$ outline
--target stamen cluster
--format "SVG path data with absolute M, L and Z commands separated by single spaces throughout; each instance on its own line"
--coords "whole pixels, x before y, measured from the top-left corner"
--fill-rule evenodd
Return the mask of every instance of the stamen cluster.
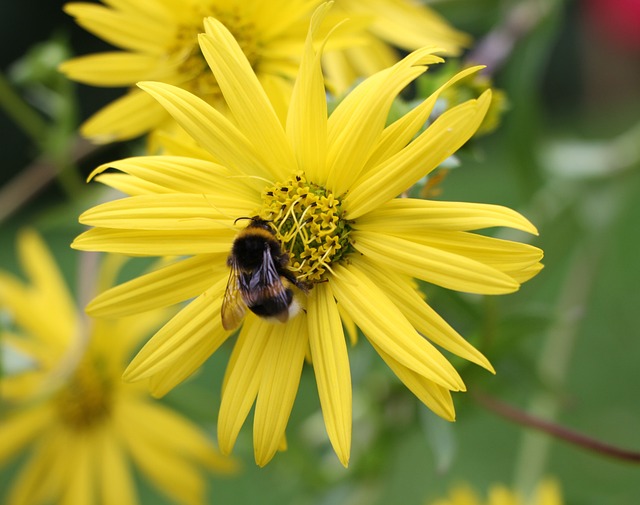
M 112 405 L 111 386 L 99 370 L 87 363 L 82 363 L 70 378 L 68 382 L 58 394 L 57 399 L 57 405 L 60 417 L 68 427 L 76 431 L 89 428 L 97 424 L 110 414 Z
M 350 231 L 349 223 L 344 219 L 340 199 L 336 197 L 326 188 L 306 180 L 305 175 L 301 172 L 285 183 L 279 183 L 265 190 L 263 197 L 265 203 L 260 217 L 272 223 L 278 240 L 290 257 L 289 269 L 295 273 L 300 282 L 318 282 L 323 280 L 327 271 L 331 271 L 330 265 L 344 258 L 352 249 L 348 236 Z

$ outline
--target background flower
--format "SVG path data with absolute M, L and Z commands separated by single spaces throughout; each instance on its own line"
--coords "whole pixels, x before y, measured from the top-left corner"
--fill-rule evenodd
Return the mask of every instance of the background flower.
M 152 130 L 170 126 L 170 116 L 151 97 L 134 86 L 140 80 L 156 80 L 180 86 L 199 96 L 220 109 L 225 110 L 220 90 L 198 47 L 197 34 L 203 31 L 202 20 L 208 16 L 215 16 L 233 33 L 264 87 L 277 107 L 284 108 L 289 97 L 291 83 L 296 73 L 307 27 L 315 2 L 303 0 L 279 0 L 266 2 L 262 0 L 186 0 L 181 2 L 145 1 L 138 0 L 131 2 L 108 2 L 104 5 L 89 3 L 68 3 L 64 10 L 74 17 L 81 26 L 121 50 L 83 56 L 67 61 L 60 66 L 61 71 L 76 81 L 97 86 L 118 87 L 133 86 L 127 94 L 100 110 L 83 125 L 82 133 L 94 141 L 103 143 L 132 138 Z M 342 43 L 353 42 L 353 38 L 346 37 Z
M 196 505 L 203 502 L 205 491 L 201 469 L 227 474 L 235 469 L 235 463 L 220 456 L 204 433 L 179 414 L 147 397 L 144 386 L 121 383 L 123 364 L 142 338 L 152 331 L 166 314 L 162 311 L 151 312 L 133 319 L 101 320 L 91 324 L 79 315 L 52 258 L 40 238 L 33 231 L 24 231 L 19 239 L 20 257 L 30 282 L 26 284 L 5 272 L 0 272 L 0 306 L 12 322 L 10 330 L 2 332 L 2 344 L 32 358 L 34 366 L 0 380 L 6 410 L 0 423 L 0 460 L 3 465 L 22 451 L 29 453 L 3 500 L 8 505 L 30 505 L 55 502 L 62 504 L 138 504 L 133 468 L 137 467 L 155 486 L 177 502 Z
M 471 37 L 455 29 L 440 15 L 423 2 L 416 2 L 412 0 L 336 0 L 336 8 L 348 17 L 361 16 L 372 19 L 365 42 L 358 44 L 340 51 L 329 51 L 324 56 L 325 74 L 335 91 L 339 94 L 343 93 L 360 77 L 367 76 L 394 64 L 399 59 L 398 50 L 411 51 L 424 47 L 433 46 L 440 48 L 443 55 L 459 55 L 462 50 L 470 45 Z
M 459 486 L 451 491 L 448 497 L 431 502 L 430 505 L 562 505 L 563 502 L 559 486 L 556 482 L 550 479 L 546 479 L 540 483 L 534 493 L 528 499 L 502 485 L 494 485 L 488 491 L 486 500 L 479 499 L 477 495 L 470 487 L 463 485 Z

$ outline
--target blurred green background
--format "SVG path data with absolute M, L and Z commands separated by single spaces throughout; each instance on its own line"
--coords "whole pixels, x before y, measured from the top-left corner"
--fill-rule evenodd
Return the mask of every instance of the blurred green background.
M 541 234 L 530 241 L 545 250 L 545 270 L 515 294 L 503 297 L 465 296 L 425 286 L 431 304 L 457 329 L 485 353 L 496 367 L 497 376 L 459 363 L 470 393 L 455 395 L 458 419 L 453 425 L 437 419 L 404 388 L 365 342 L 350 350 L 354 390 L 354 440 L 350 469 L 342 469 L 325 436 L 313 374 L 307 366 L 288 428 L 289 449 L 261 470 L 253 463 L 250 423 L 242 430 L 235 452 L 245 469 L 237 478 L 210 478 L 209 502 L 224 504 L 425 504 L 463 480 L 483 491 L 493 482 L 527 486 L 544 475 L 553 475 L 560 481 L 567 505 L 631 505 L 640 502 L 640 468 L 527 430 L 493 412 L 482 398 L 493 398 L 624 449 L 640 451 L 640 232 L 640 8 L 637 1 L 547 1 L 448 0 L 434 5 L 453 25 L 468 32 L 481 44 L 488 34 L 502 35 L 503 60 L 494 49 L 473 52 L 495 59 L 494 82 L 508 94 L 509 107 L 497 132 L 477 140 L 460 156 L 461 166 L 451 171 L 442 184 L 442 199 L 504 204 L 521 211 L 537 225 Z M 5 82 L 36 109 L 46 128 L 32 138 L 2 109 L 0 119 L 3 160 L 0 178 L 0 268 L 18 272 L 14 237 L 22 226 L 36 227 L 50 244 L 71 286 L 77 288 L 78 255 L 67 246 L 81 229 L 76 216 L 102 196 L 99 184 L 84 185 L 82 178 L 99 163 L 136 152 L 136 142 L 93 150 L 75 139 L 76 125 L 118 92 L 71 84 L 55 74 L 53 60 L 107 48 L 81 30 L 61 11 L 62 3 L 42 1 L 25 4 L 4 1 L 0 7 L 2 72 Z M 220 349 L 194 379 L 177 388 L 163 400 L 214 433 L 221 380 L 231 347 Z M 627 8 L 624 18 L 636 31 L 613 24 L 603 12 Z M 141 481 L 143 503 L 170 503 Z M 13 467 L 0 470 L 0 489 L 10 481 Z M 34 198 L 26 198 L 35 186 L 43 186 Z M 8 186 L 18 178 L 22 186 Z

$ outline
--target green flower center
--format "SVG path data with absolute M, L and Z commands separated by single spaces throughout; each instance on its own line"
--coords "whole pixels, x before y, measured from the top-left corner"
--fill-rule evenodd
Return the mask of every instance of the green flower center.
M 205 8 L 196 8 L 191 18 L 193 22 L 179 26 L 177 31 L 174 45 L 170 51 L 171 60 L 177 62 L 176 74 L 183 80 L 181 86 L 193 93 L 212 102 L 221 99 L 222 94 L 215 78 L 208 66 L 199 46 L 197 36 L 204 31 L 202 20 L 206 17 L 214 17 L 224 24 L 234 36 L 251 65 L 255 69 L 260 54 L 255 24 L 247 19 L 245 14 L 240 12 L 238 6 L 223 10 L 210 5 Z
M 108 380 L 90 363 L 82 363 L 68 381 L 58 393 L 56 400 L 59 415 L 64 424 L 76 431 L 90 428 L 98 424 L 110 415 L 112 406 L 112 387 Z
M 331 265 L 345 258 L 353 249 L 349 240 L 350 227 L 341 206 L 341 200 L 324 187 L 306 180 L 304 173 L 299 173 L 285 183 L 278 183 L 266 189 L 263 195 L 264 205 L 259 217 L 271 223 L 276 236 L 283 248 L 289 255 L 290 261 L 289 268 L 301 282 L 318 282 L 324 280 L 327 273 L 331 271 Z

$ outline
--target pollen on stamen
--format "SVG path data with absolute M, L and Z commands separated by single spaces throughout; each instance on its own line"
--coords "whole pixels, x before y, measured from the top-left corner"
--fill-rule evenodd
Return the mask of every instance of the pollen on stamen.
M 297 173 L 287 183 L 279 183 L 265 190 L 263 194 L 264 204 L 259 216 L 272 224 L 277 238 L 290 258 L 289 269 L 294 272 L 299 281 L 312 283 L 324 280 L 327 273 L 331 271 L 331 265 L 343 259 L 352 249 L 349 239 L 350 226 L 344 215 L 340 203 L 340 198 L 335 196 L 327 189 L 306 179 L 304 173 Z

